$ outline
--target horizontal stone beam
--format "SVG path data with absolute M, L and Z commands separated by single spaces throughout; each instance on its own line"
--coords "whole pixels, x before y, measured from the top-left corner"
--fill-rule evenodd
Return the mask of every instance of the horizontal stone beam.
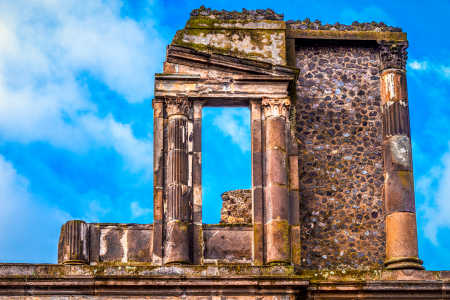
M 291 29 L 286 30 L 286 38 L 305 39 L 346 40 L 357 40 L 376 41 L 380 40 L 391 41 L 406 41 L 407 37 L 406 33 L 402 32 L 387 32 L 365 31 L 349 31 L 327 30 L 313 30 Z

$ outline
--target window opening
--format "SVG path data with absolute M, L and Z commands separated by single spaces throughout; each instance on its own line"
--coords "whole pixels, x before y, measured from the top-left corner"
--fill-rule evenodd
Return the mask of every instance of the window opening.
M 203 223 L 216 224 L 221 221 L 222 200 L 222 194 L 227 192 L 224 196 L 226 203 L 222 220 L 226 223 L 251 223 L 251 145 L 250 110 L 246 107 L 230 108 L 204 107 L 203 111 L 202 132 L 202 190 L 203 212 Z

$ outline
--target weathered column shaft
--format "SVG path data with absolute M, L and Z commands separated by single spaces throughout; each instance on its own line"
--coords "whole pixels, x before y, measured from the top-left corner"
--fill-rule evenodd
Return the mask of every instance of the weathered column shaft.
M 401 47 L 390 45 L 382 54 L 383 69 L 381 73 L 381 93 L 383 120 L 385 184 L 384 189 L 385 193 L 386 227 L 386 258 L 385 265 L 387 269 L 423 269 L 422 262 L 418 257 L 417 229 L 416 221 L 411 147 L 408 102 L 406 82 L 406 75 L 403 62 L 406 58 L 405 45 Z
M 272 263 L 278 262 L 285 263 L 290 263 L 290 251 L 289 200 L 288 165 L 286 126 L 286 121 L 290 103 L 288 98 L 284 99 L 263 99 L 262 105 L 264 109 L 265 123 L 265 159 L 266 163 L 265 172 L 265 211 L 266 263 Z
M 89 264 L 89 232 L 88 225 L 84 221 L 78 220 L 72 220 L 65 223 L 61 228 L 60 238 L 58 248 L 58 263 L 63 264 Z
M 165 263 L 191 263 L 190 245 L 191 239 L 191 190 L 188 184 L 189 167 L 188 160 L 188 121 L 189 101 L 185 98 L 170 98 L 166 100 L 168 120 L 168 142 L 167 165 L 167 179 L 166 183 L 167 197 L 166 230 L 165 259 Z

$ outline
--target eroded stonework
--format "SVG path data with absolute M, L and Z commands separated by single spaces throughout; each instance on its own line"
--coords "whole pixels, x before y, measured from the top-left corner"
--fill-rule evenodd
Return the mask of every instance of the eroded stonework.
M 299 46 L 296 51 L 297 66 L 300 71 L 297 86 L 297 134 L 301 164 L 299 175 L 300 185 L 302 232 L 303 266 L 310 268 L 329 268 L 339 266 L 350 266 L 354 268 L 367 268 L 382 265 L 385 251 L 384 212 L 382 188 L 383 184 L 383 159 L 381 105 L 379 87 L 379 58 L 376 45 L 332 44 L 324 42 Z
M 233 191 L 224 192 L 221 196 L 222 200 L 221 218 L 220 223 L 229 224 L 252 224 L 252 201 L 251 190 L 235 190 Z

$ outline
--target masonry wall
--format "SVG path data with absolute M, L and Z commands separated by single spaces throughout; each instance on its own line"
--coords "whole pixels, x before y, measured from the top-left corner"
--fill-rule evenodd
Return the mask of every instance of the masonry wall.
M 381 266 L 384 260 L 385 246 L 383 192 L 383 166 L 382 127 L 379 80 L 379 52 L 376 44 L 339 41 L 339 45 L 331 42 L 307 42 L 297 39 L 296 52 L 296 66 L 300 71 L 296 89 L 296 102 L 297 136 L 299 143 L 300 208 L 301 222 L 302 267 L 308 269 L 321 269 L 347 267 L 362 269 Z

